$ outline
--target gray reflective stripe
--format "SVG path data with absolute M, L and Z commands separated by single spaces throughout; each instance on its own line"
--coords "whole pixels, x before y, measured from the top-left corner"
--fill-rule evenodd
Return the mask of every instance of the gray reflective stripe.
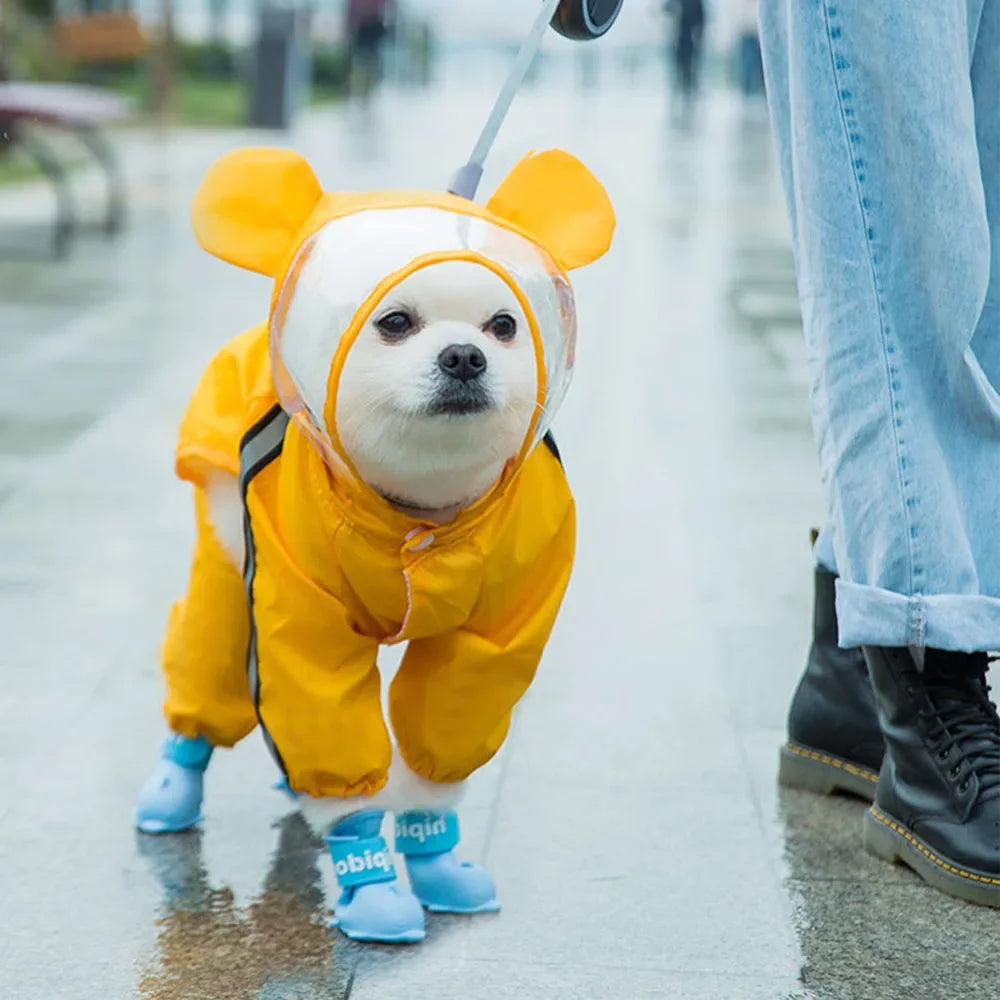
M 241 444 L 240 455 L 240 488 L 243 505 L 243 523 L 245 554 L 243 575 L 249 611 L 250 629 L 247 656 L 247 674 L 251 693 L 265 742 L 281 770 L 285 773 L 284 763 L 260 716 L 260 697 L 257 631 L 254 612 L 253 588 L 256 566 L 255 544 L 247 500 L 248 487 L 253 478 L 280 455 L 289 421 L 288 415 L 276 406 L 246 434 Z
M 249 482 L 257 472 L 280 452 L 289 421 L 288 415 L 282 409 L 274 408 L 246 435 L 241 443 L 240 454 L 240 481 L 241 489 L 244 493 Z

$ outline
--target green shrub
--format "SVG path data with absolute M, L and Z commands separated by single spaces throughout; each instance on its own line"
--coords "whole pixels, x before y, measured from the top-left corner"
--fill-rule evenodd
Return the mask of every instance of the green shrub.
M 177 49 L 178 65 L 179 71 L 184 74 L 207 79 L 226 80 L 234 79 L 240 75 L 240 56 L 226 45 L 210 41 L 203 43 L 180 42 Z

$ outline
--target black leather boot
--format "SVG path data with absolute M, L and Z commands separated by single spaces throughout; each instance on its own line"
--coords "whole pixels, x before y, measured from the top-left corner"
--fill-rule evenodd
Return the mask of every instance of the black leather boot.
M 826 794 L 836 791 L 846 791 L 871 800 L 874 794 L 884 749 L 873 694 L 863 653 L 860 649 L 839 649 L 835 601 L 835 574 L 817 566 L 815 573 L 815 589 L 812 643 L 805 671 L 794 695 L 788 715 L 788 742 L 780 750 L 779 783 L 787 787 L 803 788 Z
M 988 655 L 926 650 L 923 670 L 919 670 L 908 648 L 864 648 L 875 692 L 887 748 L 873 805 L 864 818 L 864 843 L 869 852 L 891 861 L 902 860 L 933 886 L 947 893 L 981 905 L 1000 907 L 1000 722 L 986 683 Z

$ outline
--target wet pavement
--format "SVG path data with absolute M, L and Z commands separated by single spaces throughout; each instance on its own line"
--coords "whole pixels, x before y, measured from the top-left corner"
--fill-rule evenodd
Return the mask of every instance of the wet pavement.
M 172 478 L 173 433 L 199 370 L 224 339 L 263 317 L 268 284 L 201 254 L 187 228 L 187 203 L 203 168 L 228 147 L 277 139 L 248 133 L 130 134 L 122 139 L 133 195 L 133 226 L 115 243 L 88 238 L 65 263 L 0 260 L 0 797 L 0 996 L 26 1000 L 315 1000 L 660 997 L 676 1000 L 978 1000 L 996 995 L 999 915 L 946 898 L 862 852 L 860 802 L 777 791 L 775 772 L 786 707 L 807 650 L 811 604 L 810 528 L 822 517 L 791 258 L 766 123 L 723 96 L 707 102 L 691 132 L 669 128 L 666 99 L 654 89 L 610 85 L 598 98 L 556 83 L 522 94 L 503 133 L 483 191 L 527 148 L 561 144 L 579 154 L 607 184 L 620 218 L 613 254 L 576 278 L 582 325 L 575 382 L 555 428 L 579 505 L 581 542 L 573 582 L 541 671 L 501 756 L 476 777 L 462 813 L 465 855 L 490 866 L 504 900 L 502 914 L 469 919 L 431 917 L 426 943 L 407 950 L 349 944 L 324 928 L 336 890 L 328 859 L 270 784 L 275 772 L 257 736 L 212 762 L 202 831 L 148 839 L 131 830 L 133 797 L 155 758 L 162 731 L 157 651 L 169 602 L 183 589 L 192 534 L 187 490 Z M 367 121 L 346 107 L 315 111 L 285 138 L 313 160 L 326 186 L 443 185 L 472 143 L 492 92 L 475 81 L 446 93 L 386 94 Z M 47 208 L 44 188 L 0 191 L 0 219 L 37 226 Z

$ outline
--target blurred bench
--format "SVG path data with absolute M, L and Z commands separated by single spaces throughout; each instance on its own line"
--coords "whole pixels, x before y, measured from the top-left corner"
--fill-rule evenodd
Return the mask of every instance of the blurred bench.
M 55 19 L 52 30 L 54 47 L 65 56 L 79 63 L 97 62 L 102 63 L 129 62 L 141 58 L 148 50 L 148 43 L 137 17 L 127 9 L 114 11 L 95 11 L 74 16 L 62 16 Z
M 66 168 L 49 143 L 31 126 L 41 124 L 72 133 L 87 149 L 103 170 L 107 184 L 107 198 L 102 227 L 107 234 L 114 234 L 122 228 L 125 212 L 125 199 L 123 179 L 114 150 L 104 131 L 105 126 L 128 118 L 132 106 L 127 99 L 100 89 L 87 86 L 21 82 L 0 82 L 0 133 L 32 157 L 55 187 L 57 212 L 53 233 L 53 250 L 58 257 L 64 255 L 80 225 Z

